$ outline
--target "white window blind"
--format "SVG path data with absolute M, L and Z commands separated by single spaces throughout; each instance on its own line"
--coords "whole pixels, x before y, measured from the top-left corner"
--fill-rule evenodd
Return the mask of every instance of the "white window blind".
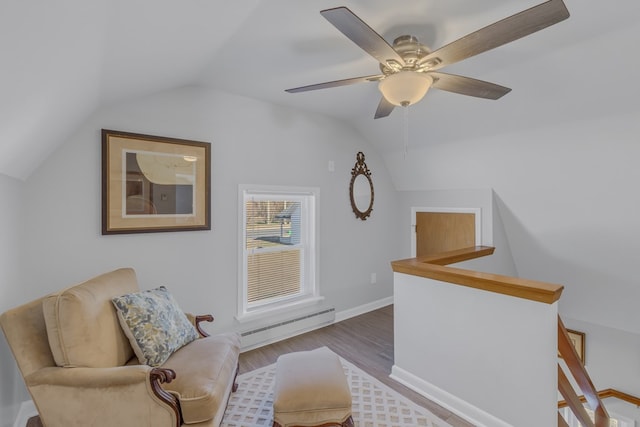
M 311 298 L 318 297 L 315 276 L 315 263 L 316 253 L 315 242 L 317 190 L 282 187 L 241 187 L 242 213 L 241 225 L 242 245 L 242 257 L 241 280 L 239 296 L 239 316 L 274 310 Z

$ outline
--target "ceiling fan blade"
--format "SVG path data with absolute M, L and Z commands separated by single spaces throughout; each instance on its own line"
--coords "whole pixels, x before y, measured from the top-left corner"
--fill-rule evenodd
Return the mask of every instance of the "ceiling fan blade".
M 345 7 L 330 8 L 319 12 L 340 31 L 357 45 L 376 59 L 382 64 L 393 68 L 393 62 L 397 63 L 401 67 L 405 65 L 403 58 L 382 37 L 357 16 L 349 9 Z
M 289 93 L 294 93 L 336 87 L 354 84 L 363 82 L 380 80 L 384 75 L 381 74 L 377 75 L 372 75 L 327 82 L 294 88 L 284 90 Z
M 381 99 L 376 111 L 374 118 L 375 119 L 386 117 L 390 115 L 393 110 L 395 106 L 386 100 L 387 99 L 383 96 Z
M 498 99 L 510 92 L 511 89 L 500 85 L 467 77 L 439 72 L 428 72 L 434 79 L 432 87 L 438 89 L 465 95 L 494 100 Z
M 555 24 L 569 17 L 569 13 L 562 0 L 550 0 L 543 3 L 501 20 L 461 38 L 432 52 L 421 59 L 418 65 L 432 63 L 430 70 L 435 70 L 516 40 Z

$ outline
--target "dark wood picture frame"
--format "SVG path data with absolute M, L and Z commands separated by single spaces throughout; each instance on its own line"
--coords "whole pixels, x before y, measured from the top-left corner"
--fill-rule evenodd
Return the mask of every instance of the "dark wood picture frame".
M 182 231 L 211 230 L 210 211 L 211 202 L 210 185 L 211 177 L 210 154 L 210 143 L 204 142 L 102 129 L 102 235 L 119 234 Z

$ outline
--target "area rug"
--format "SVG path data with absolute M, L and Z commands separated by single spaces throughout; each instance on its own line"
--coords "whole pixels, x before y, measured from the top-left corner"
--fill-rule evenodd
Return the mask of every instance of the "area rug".
M 341 358 L 342 364 L 350 386 L 353 400 L 352 413 L 356 427 L 452 427 L 426 409 L 419 406 L 347 361 Z M 238 376 L 238 391 L 231 395 L 221 427 L 264 427 L 271 426 L 273 421 L 273 406 L 272 394 L 275 376 L 275 364 L 267 366 Z

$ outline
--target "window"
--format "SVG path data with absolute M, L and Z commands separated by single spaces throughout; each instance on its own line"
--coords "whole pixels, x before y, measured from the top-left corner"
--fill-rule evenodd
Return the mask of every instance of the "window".
M 238 316 L 240 320 L 262 314 L 275 312 L 319 299 L 316 273 L 317 241 L 316 234 L 317 220 L 316 216 L 319 191 L 315 188 L 249 186 L 240 186 L 240 222 L 241 247 L 239 283 Z

